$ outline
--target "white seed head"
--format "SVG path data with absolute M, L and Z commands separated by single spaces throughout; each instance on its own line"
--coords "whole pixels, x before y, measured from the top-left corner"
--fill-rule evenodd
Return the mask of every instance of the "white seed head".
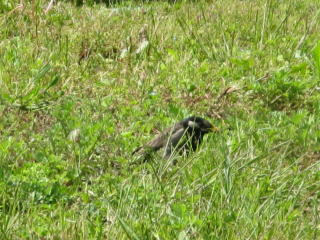
M 73 142 L 79 142 L 80 140 L 80 131 L 81 133 L 80 128 L 79 130 L 78 128 L 73 130 L 69 133 L 68 138 L 69 140 Z

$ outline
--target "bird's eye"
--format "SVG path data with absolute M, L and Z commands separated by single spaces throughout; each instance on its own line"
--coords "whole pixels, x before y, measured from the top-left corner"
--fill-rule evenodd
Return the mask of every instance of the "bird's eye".
M 192 121 L 188 121 L 188 126 L 192 128 L 199 128 L 199 126 L 196 122 Z

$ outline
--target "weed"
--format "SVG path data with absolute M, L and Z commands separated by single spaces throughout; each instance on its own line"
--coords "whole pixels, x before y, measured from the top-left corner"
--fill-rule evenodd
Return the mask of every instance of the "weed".
M 0 239 L 236 239 L 319 239 L 319 152 L 320 101 L 319 86 L 320 73 L 319 16 L 319 1 L 231 1 L 109 1 L 107 5 L 89 1 L 76 1 L 81 7 L 66 1 L 56 1 L 48 9 L 48 2 L 40 0 L 29 2 L 0 1 Z M 219 133 L 206 136 L 199 151 L 187 157 L 176 157 L 176 166 L 156 156 L 154 162 L 133 168 L 129 166 L 132 150 L 166 127 L 190 115 L 207 117 L 221 129 Z

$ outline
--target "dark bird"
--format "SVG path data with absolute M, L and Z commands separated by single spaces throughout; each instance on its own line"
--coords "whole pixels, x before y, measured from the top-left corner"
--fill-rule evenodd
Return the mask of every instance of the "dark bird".
M 184 152 L 188 154 L 191 151 L 195 151 L 201 143 L 205 134 L 212 132 L 217 131 L 217 128 L 213 126 L 210 122 L 200 117 L 193 116 L 184 119 L 181 121 L 168 128 L 149 142 L 142 146 L 134 150 L 132 154 L 139 153 L 142 157 L 139 162 L 145 162 L 149 160 L 151 154 L 161 149 L 164 149 L 163 154 L 163 158 L 169 158 L 174 152 L 178 152 L 180 154 L 184 153 Z

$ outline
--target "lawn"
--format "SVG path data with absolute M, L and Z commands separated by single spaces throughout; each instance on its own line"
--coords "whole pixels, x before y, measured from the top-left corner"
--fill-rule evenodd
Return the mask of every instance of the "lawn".
M 320 2 L 311 0 L 301 1 L 252 0 L 180 1 L 125 2 L 110 6 L 86 3 L 80 7 L 65 1 L 60 1 L 47 8 L 49 0 L 24 1 L 4 0 L 0 2 L 0 239 L 218 239 L 320 239 Z M 128 164 L 136 157 L 131 155 L 132 151 L 172 124 L 191 115 L 202 116 L 219 128 L 219 132 L 206 135 L 198 151 L 188 156 L 177 156 L 167 161 L 156 154 L 150 162 L 136 166 Z

